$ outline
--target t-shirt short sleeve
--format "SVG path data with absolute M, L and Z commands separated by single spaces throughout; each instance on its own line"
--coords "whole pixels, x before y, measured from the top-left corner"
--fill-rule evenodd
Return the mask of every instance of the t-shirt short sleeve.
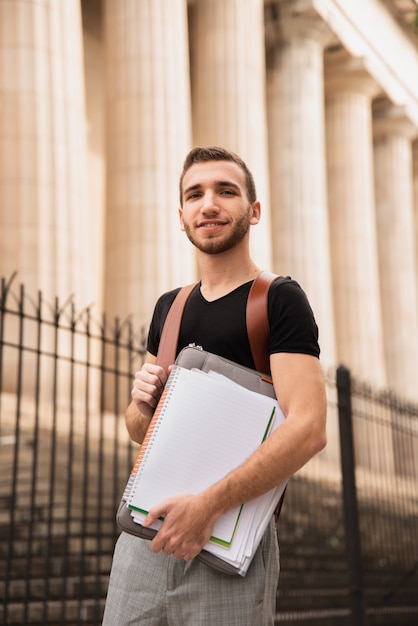
M 206 302 L 197 287 L 193 291 L 186 305 L 182 320 L 179 339 L 178 350 L 191 343 L 202 346 L 204 349 L 247 366 L 254 367 L 245 322 L 245 314 L 246 304 L 251 285 L 250 281 L 223 297 L 213 302 Z M 305 293 L 298 283 L 287 276 L 276 281 L 270 287 L 268 297 L 268 311 L 270 328 L 269 347 L 269 354 L 282 352 L 308 354 L 319 357 L 318 330 L 313 313 Z M 179 290 L 175 289 L 164 294 L 157 300 L 150 326 L 147 344 L 147 349 L 152 355 L 157 355 L 160 339 L 167 314 Z
M 282 352 L 309 354 L 318 357 L 320 352 L 318 341 L 318 329 L 311 306 L 305 293 L 298 283 L 290 278 L 286 278 L 271 284 L 268 300 L 270 331 L 269 350 L 270 354 Z

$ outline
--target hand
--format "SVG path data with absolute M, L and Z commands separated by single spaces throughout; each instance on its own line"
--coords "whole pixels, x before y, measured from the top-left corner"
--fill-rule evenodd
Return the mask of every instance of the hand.
M 136 372 L 131 394 L 132 399 L 139 410 L 142 414 L 151 417 L 158 402 L 165 385 L 168 376 L 165 370 L 160 366 L 146 362 L 142 367 L 140 371 Z
M 188 494 L 167 499 L 151 509 L 144 523 L 145 526 L 149 526 L 160 517 L 164 516 L 164 523 L 150 544 L 154 552 L 162 551 L 165 555 L 171 554 L 176 558 L 182 558 L 187 561 L 192 559 L 200 552 L 211 536 L 216 516 L 208 516 L 208 509 L 206 500 L 202 494 L 194 495 Z

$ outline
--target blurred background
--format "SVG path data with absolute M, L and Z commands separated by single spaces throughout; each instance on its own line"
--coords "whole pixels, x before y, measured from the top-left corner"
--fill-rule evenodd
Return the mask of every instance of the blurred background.
M 156 299 L 161 293 L 197 279 L 193 250 L 178 225 L 178 180 L 185 155 L 195 145 L 221 145 L 238 153 L 254 173 L 263 219 L 252 231 L 252 255 L 259 266 L 297 279 L 309 296 L 320 330 L 321 359 L 326 377 L 329 409 L 327 449 L 296 478 L 286 504 L 292 512 L 283 525 L 285 570 L 280 607 L 314 607 L 313 589 L 326 570 L 326 601 L 306 623 L 329 624 L 352 617 L 345 602 L 329 591 L 335 581 L 343 597 L 362 585 L 344 582 L 345 518 L 342 505 L 341 422 L 349 399 L 362 504 L 359 524 L 367 555 L 362 568 L 371 567 L 369 605 L 382 608 L 374 622 L 397 626 L 417 618 L 397 599 L 397 590 L 408 589 L 406 604 L 416 610 L 410 591 L 417 583 L 418 367 L 418 0 L 0 0 L 0 329 L 0 429 L 3 519 L 5 623 L 14 623 L 99 623 L 114 537 L 114 509 L 135 454 L 124 430 L 123 419 L 133 372 L 143 358 L 145 336 Z M 91 501 L 98 507 L 107 496 L 109 528 L 96 529 L 89 518 Z M 404 608 L 382 622 L 391 600 Z M 83 555 L 76 576 L 71 570 L 74 550 Z M 341 364 L 353 379 L 354 392 L 336 368 Z M 306 578 L 314 543 L 320 554 Z M 339 557 L 341 580 L 331 572 L 336 553 Z M 61 608 L 48 622 L 52 596 Z M 34 562 L 40 552 L 45 556 L 41 575 Z M 368 532 L 378 521 L 387 520 L 372 538 Z M 335 610 L 329 617 L 317 612 L 333 605 Z M 105 458 L 110 475 L 99 475 Z M 318 498 L 324 506 L 311 514 Z

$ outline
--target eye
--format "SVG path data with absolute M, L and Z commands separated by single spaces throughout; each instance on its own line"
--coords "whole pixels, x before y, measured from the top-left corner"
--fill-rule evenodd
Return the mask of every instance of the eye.
M 201 197 L 201 193 L 199 192 L 194 192 L 186 196 L 186 200 L 189 201 L 191 201 L 197 199 Z

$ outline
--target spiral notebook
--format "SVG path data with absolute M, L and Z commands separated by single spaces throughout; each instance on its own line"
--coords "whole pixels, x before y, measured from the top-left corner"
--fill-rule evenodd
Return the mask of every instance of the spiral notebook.
M 228 519 L 223 519 L 214 530 L 214 534 L 196 558 L 212 568 L 226 574 L 245 576 L 264 533 L 282 501 L 287 482 L 286 480 L 278 486 L 234 510 L 227 513 Z M 280 427 L 285 418 L 276 400 L 271 378 L 262 373 L 242 366 L 194 346 L 188 346 L 181 351 L 175 363 L 183 369 L 207 372 L 214 378 L 214 372 L 221 374 L 229 380 L 240 387 L 239 402 L 243 400 L 242 391 L 273 399 L 275 408 L 271 426 L 271 432 Z M 142 524 L 147 514 L 140 511 L 144 501 L 136 508 L 128 508 L 133 488 L 139 482 L 137 476 L 148 447 L 143 444 L 125 487 L 117 512 L 117 521 L 121 530 L 143 539 L 151 540 L 158 531 L 161 521 L 148 528 Z M 216 408 L 210 415 L 217 420 L 220 406 L 224 401 L 222 396 L 230 394 L 230 386 L 225 386 L 221 394 L 211 392 L 211 403 L 216 397 Z M 225 433 L 225 423 L 221 422 L 215 432 L 216 438 L 214 448 L 219 445 L 220 435 Z M 184 436 L 182 441 L 177 441 L 175 450 L 182 449 L 183 444 L 188 438 Z M 194 411 L 195 416 L 204 406 L 199 395 L 198 412 Z M 179 459 L 179 454 L 175 453 L 172 464 Z M 165 482 L 169 472 L 159 477 Z M 155 428 L 155 423 L 151 422 L 149 434 L 151 440 L 151 427 Z M 165 398 L 160 399 L 161 404 L 156 411 L 165 403 Z M 175 440 L 169 442 L 171 448 Z M 193 426 L 200 422 L 194 420 Z M 176 420 L 177 416 L 172 415 L 172 419 Z M 203 466 L 199 458 L 199 466 Z M 238 426 L 242 427 L 243 421 Z
M 198 493 L 219 480 L 246 460 L 270 433 L 279 408 L 276 400 L 251 391 L 215 372 L 205 372 L 174 366 L 149 428 L 136 463 L 136 472 L 127 503 L 132 512 L 133 520 L 140 523 L 151 508 L 170 496 L 183 493 Z M 239 520 L 241 526 L 248 526 L 245 511 L 245 504 L 230 510 L 217 521 L 210 541 L 230 549 Z

